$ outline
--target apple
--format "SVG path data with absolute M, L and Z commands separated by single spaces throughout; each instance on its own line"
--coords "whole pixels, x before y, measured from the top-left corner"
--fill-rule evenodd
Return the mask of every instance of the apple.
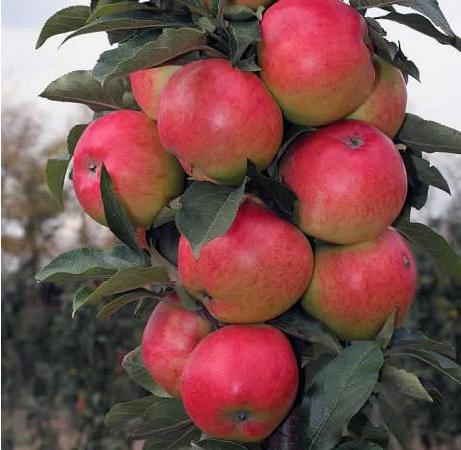
M 364 122 L 352 120 L 343 120 L 312 133 L 306 134 L 292 145 L 283 159 L 280 168 L 280 173 L 283 180 L 298 196 L 298 219 L 300 228 L 309 235 L 332 243 L 347 244 L 370 240 L 382 234 L 400 213 L 405 200 L 407 189 L 407 179 L 404 165 L 398 151 L 391 140 L 379 130 Z
M 312 315 L 323 322 L 343 340 L 356 340 L 373 338 L 392 314 L 396 311 L 396 327 L 400 326 L 405 319 L 414 297 L 416 288 L 417 270 L 414 256 L 403 238 L 394 229 L 389 229 L 376 239 L 362 243 L 343 246 L 323 244 L 315 250 L 315 263 L 313 279 L 302 301 L 302 306 Z
M 175 158 L 164 150 L 159 142 L 155 123 L 143 113 L 130 110 L 123 110 L 110 113 L 97 119 L 88 126 L 79 140 L 73 156 L 73 184 L 77 198 L 87 214 L 101 224 L 106 224 L 100 189 L 101 168 L 103 163 L 112 180 L 117 197 L 124 207 L 134 224 L 140 228 L 148 228 L 161 210 L 168 202 L 182 193 L 184 186 L 184 174 Z
M 272 433 L 288 413 L 295 399 L 298 383 L 298 369 L 296 359 L 290 343 L 283 333 L 274 327 L 266 325 L 231 325 L 220 329 L 205 337 L 197 346 L 190 357 L 184 369 L 181 380 L 182 399 L 187 413 L 191 419 L 203 432 L 212 437 L 244 442 L 260 441 Z
M 180 280 L 191 294 L 200 299 L 212 316 L 224 323 L 251 323 L 265 321 L 276 317 L 286 311 L 300 298 L 307 288 L 311 277 L 313 266 L 312 250 L 308 240 L 295 226 L 280 218 L 254 197 L 249 197 L 240 205 L 235 219 L 229 230 L 224 234 L 210 241 L 201 248 L 199 257 L 195 257 L 191 245 L 185 237 L 181 236 L 178 249 L 178 267 Z
M 222 59 L 210 59 L 192 62 L 184 66 L 172 76 L 161 96 L 158 112 L 158 127 L 160 140 L 165 148 L 178 158 L 186 172 L 195 179 L 212 181 L 217 183 L 233 185 L 239 184 L 246 175 L 248 158 L 260 169 L 266 168 L 275 156 L 280 146 L 283 130 L 282 115 L 275 101 L 255 74 L 234 68 L 229 61 Z
M 373 90 L 367 99 L 358 109 L 348 116 L 348 118 L 362 120 L 368 122 L 382 131 L 392 139 L 395 137 L 401 126 L 405 117 L 407 100 L 407 92 L 405 80 L 400 70 L 390 63 L 379 57 L 376 57 L 377 76 Z
M 200 312 L 187 310 L 177 305 L 180 300 L 176 294 L 170 294 L 154 308 L 144 330 L 142 340 L 142 353 L 145 366 L 155 382 L 171 395 L 178 398 L 181 396 L 180 387 L 180 378 L 184 367 L 194 349 L 201 340 L 212 331 L 212 323 Z
M 375 74 L 371 50 L 368 45 L 367 24 L 356 10 L 339 0 L 279 0 L 264 13 L 261 25 L 262 34 L 259 55 L 260 74 L 263 81 L 275 97 L 287 119 L 298 124 L 316 126 L 327 124 L 337 120 L 351 113 L 364 102 L 373 89 Z
M 136 101 L 146 115 L 155 120 L 157 117 L 157 112 L 160 96 L 170 78 L 181 66 L 167 65 L 159 67 L 137 71 L 130 74 L 130 80 L 132 91 Z

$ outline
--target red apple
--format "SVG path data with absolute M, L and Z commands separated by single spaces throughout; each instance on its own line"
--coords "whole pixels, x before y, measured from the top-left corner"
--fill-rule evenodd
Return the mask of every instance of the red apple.
M 171 77 L 181 66 L 168 65 L 159 67 L 137 71 L 130 74 L 130 79 L 132 91 L 136 101 L 143 111 L 145 113 L 151 118 L 155 120 L 157 117 L 157 111 L 161 93 L 162 93 L 168 81 Z
M 152 313 L 145 327 L 142 340 L 142 354 L 146 368 L 157 384 L 174 397 L 180 397 L 180 378 L 184 367 L 194 349 L 201 340 L 212 331 L 212 324 L 202 313 L 187 310 L 175 304 L 180 301 L 176 294 L 171 294 L 162 302 L 158 304 Z
M 310 286 L 302 301 L 302 305 L 309 313 L 323 322 L 344 340 L 370 339 L 374 337 L 391 314 L 396 310 L 396 326 L 400 326 L 405 319 L 415 294 L 417 274 L 416 263 L 411 251 L 402 237 L 395 230 L 389 229 L 375 240 L 356 244 L 343 246 L 321 245 L 316 249 L 314 275 Z
M 355 243 L 372 239 L 383 233 L 399 214 L 404 203 L 407 190 L 407 178 L 403 162 L 392 141 L 379 130 L 364 122 L 351 120 L 345 120 L 306 135 L 294 143 L 282 161 L 280 172 L 283 180 L 298 196 L 298 215 L 300 228 L 309 235 L 330 242 L 342 244 Z
M 165 152 L 158 139 L 155 123 L 143 113 L 129 110 L 124 110 L 110 113 L 96 120 L 87 127 L 76 146 L 73 159 L 73 184 L 78 199 L 83 208 L 92 218 L 102 224 L 106 224 L 100 189 L 101 166 L 104 164 L 112 180 L 116 195 L 127 211 L 134 224 L 139 227 L 146 228 L 150 226 L 159 212 L 168 202 L 182 193 L 184 182 L 184 176 L 180 166 L 173 156 Z
M 368 122 L 382 131 L 391 138 L 395 137 L 401 126 L 405 117 L 407 100 L 407 92 L 405 80 L 400 70 L 380 57 L 376 57 L 377 74 L 374 89 L 366 100 L 358 109 L 348 116 L 348 118 L 362 120 Z
M 223 235 L 209 242 L 201 248 L 199 257 L 195 258 L 190 242 L 182 235 L 180 239 L 178 253 L 178 266 L 180 279 L 188 291 L 199 298 L 204 297 L 203 304 L 215 318 L 226 323 L 249 323 L 265 321 L 276 317 L 291 307 L 305 292 L 311 278 L 313 262 L 311 246 L 305 236 L 295 227 L 252 198 L 247 198 L 239 208 L 236 218 L 228 231 Z
M 318 126 L 333 122 L 352 112 L 366 100 L 373 87 L 375 75 L 371 51 L 367 45 L 367 27 L 365 21 L 356 10 L 339 0 L 279 0 L 265 12 L 261 24 L 262 37 L 259 54 L 259 64 L 262 69 L 260 73 L 263 81 L 275 97 L 288 120 L 303 125 Z
M 244 442 L 258 441 L 264 439 L 273 432 L 290 410 L 296 395 L 298 383 L 298 369 L 294 353 L 288 340 L 281 331 L 267 325 L 233 325 L 222 328 L 203 339 L 193 352 L 184 369 L 181 381 L 182 397 L 185 409 L 193 422 L 208 435 L 212 437 Z
M 222 59 L 208 59 L 187 64 L 173 75 L 161 96 L 158 114 L 158 122 L 159 136 L 163 146 L 177 156 L 187 173 L 197 179 L 232 185 L 240 183 L 246 174 L 248 158 L 260 169 L 266 168 L 277 153 L 283 132 L 282 115 L 277 105 L 258 77 L 252 73 L 233 68 L 229 61 Z

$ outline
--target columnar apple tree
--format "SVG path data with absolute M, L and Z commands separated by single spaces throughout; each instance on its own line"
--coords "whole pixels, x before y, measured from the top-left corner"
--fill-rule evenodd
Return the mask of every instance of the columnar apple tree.
M 411 360 L 434 367 L 442 375 L 461 385 L 461 370 L 452 347 L 403 326 L 416 292 L 417 268 L 414 252 L 428 252 L 442 275 L 461 279 L 461 260 L 444 238 L 423 224 L 411 221 L 411 210 L 424 207 L 429 187 L 451 192 L 444 177 L 423 155 L 436 152 L 461 153 L 461 132 L 406 112 L 408 77 L 419 79 L 418 67 L 404 54 L 400 43 L 390 42 L 382 25 L 392 20 L 461 51 L 461 41 L 454 33 L 435 0 L 278 0 L 156 0 L 148 1 L 92 0 L 89 6 L 70 6 L 47 19 L 36 47 L 55 35 L 69 33 L 65 40 L 95 32 L 106 32 L 111 48 L 101 54 L 92 71 L 74 71 L 53 81 L 40 96 L 51 100 L 86 104 L 95 114 L 91 123 L 74 125 L 68 136 L 68 155 L 47 161 L 46 175 L 49 188 L 61 206 L 63 186 L 69 177 L 83 210 L 103 226 L 107 226 L 121 242 L 112 250 L 86 248 L 70 250 L 49 263 L 36 277 L 39 282 L 82 281 L 73 301 L 73 315 L 88 304 L 96 308 L 96 319 L 108 319 L 121 308 L 134 305 L 135 316 L 148 318 L 141 344 L 124 358 L 123 366 L 130 377 L 147 391 L 144 397 L 115 405 L 106 416 L 107 426 L 145 444 L 143 449 L 384 449 L 392 439 L 405 448 L 411 440 L 402 408 L 404 398 L 432 402 L 436 395 L 406 363 Z

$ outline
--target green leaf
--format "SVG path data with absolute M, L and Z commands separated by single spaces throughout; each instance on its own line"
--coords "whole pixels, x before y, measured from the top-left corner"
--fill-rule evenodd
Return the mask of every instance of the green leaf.
M 303 401 L 303 412 L 305 416 L 307 442 L 306 449 L 313 450 L 330 450 L 340 441 L 343 431 L 351 419 L 362 407 L 370 395 L 377 381 L 379 372 L 384 360 L 382 351 L 376 343 L 363 341 L 355 343 L 346 348 L 331 362 L 325 366 L 317 373 L 307 394 Z
M 410 175 L 416 178 L 423 183 L 429 185 L 433 186 L 441 190 L 451 194 L 449 186 L 446 180 L 440 172 L 435 166 L 432 166 L 430 162 L 420 157 L 411 154 L 405 155 L 404 160 L 407 171 Z
M 229 229 L 236 216 L 239 207 L 242 201 L 244 194 L 246 179 L 238 188 L 217 185 L 207 182 L 194 182 L 180 198 L 181 206 L 176 217 L 176 224 L 181 234 L 185 236 L 191 245 L 195 256 L 198 257 L 201 247 L 210 241 L 226 233 Z
M 120 44 L 118 48 L 102 53 L 94 69 L 94 74 L 97 79 L 102 81 L 108 78 L 128 74 L 134 71 L 157 66 L 177 57 L 198 49 L 206 45 L 206 34 L 203 30 L 199 30 L 192 28 L 181 28 L 177 29 L 165 28 L 160 35 L 154 32 L 143 33 Z
M 437 0 L 354 0 L 354 7 L 360 10 L 374 7 L 385 8 L 393 5 L 404 6 L 411 8 L 429 18 L 434 24 L 442 29 L 448 36 L 454 36 L 453 31 L 447 21 L 438 4 Z
M 396 439 L 401 446 L 403 450 L 410 450 L 411 434 L 411 428 L 405 416 L 403 414 L 399 396 L 397 401 L 393 399 L 392 391 L 388 392 L 384 388 L 377 400 L 379 410 L 385 426 L 388 430 Z
M 185 309 L 192 311 L 198 311 L 203 310 L 203 306 L 192 296 L 191 296 L 180 282 L 176 282 L 174 288 L 174 289 L 180 300 L 179 306 L 183 307 Z
M 186 6 L 194 13 L 198 13 L 199 15 L 203 15 L 205 16 L 209 14 L 208 9 L 204 0 L 178 0 L 178 2 Z
M 111 251 L 107 251 L 90 248 L 83 248 L 66 252 L 57 257 L 41 270 L 35 277 L 38 282 L 53 282 L 57 283 L 75 280 L 84 280 L 98 278 L 108 278 L 115 274 L 118 270 L 140 266 L 143 261 L 139 254 L 134 252 L 122 244 Z
M 168 425 L 164 425 L 165 421 L 155 427 L 152 433 L 156 437 L 150 437 L 144 442 L 143 450 L 170 450 L 183 449 L 190 445 L 191 440 L 197 439 L 201 436 L 201 431 L 193 425 L 187 422 L 181 426 L 181 423 Z M 175 427 L 172 429 L 168 429 L 164 431 L 164 429 L 169 427 Z M 160 430 L 160 432 L 156 432 L 155 430 Z
M 287 334 L 306 341 L 320 344 L 334 353 L 339 353 L 342 348 L 336 337 L 328 332 L 322 324 L 316 320 L 304 314 L 302 310 L 296 308 L 288 311 L 274 320 L 270 321 L 270 324 L 282 330 Z
M 457 280 L 461 280 L 461 257 L 455 253 L 453 249 L 445 239 L 444 237 L 434 231 L 426 225 L 419 223 L 412 223 L 404 219 L 400 219 L 393 225 L 397 230 L 414 245 L 429 254 L 439 266 L 452 274 Z
M 104 209 L 105 219 L 110 230 L 123 242 L 134 251 L 142 253 L 142 250 L 139 246 L 136 236 L 136 230 L 134 225 L 129 218 L 123 206 L 118 200 L 115 195 L 112 182 L 103 163 L 101 170 L 100 188 Z
M 443 125 L 436 122 L 425 120 L 418 116 L 413 114 L 407 114 L 405 120 L 401 129 L 396 138 L 414 150 L 431 153 L 436 152 L 441 152 L 461 154 L 461 132 Z
M 178 17 L 167 14 L 163 14 L 136 11 L 132 12 L 118 13 L 101 17 L 94 20 L 90 23 L 88 23 L 64 39 L 63 44 L 72 38 L 81 35 L 98 32 L 109 32 L 123 30 L 137 30 L 145 28 L 181 27 L 190 25 L 190 21 L 182 17 Z
M 409 349 L 404 349 L 400 350 L 394 350 L 388 353 L 390 357 L 412 357 L 431 366 L 448 377 L 453 381 L 461 385 L 461 367 L 454 361 L 437 352 L 431 350 Z
M 191 443 L 192 448 L 199 450 L 248 450 L 248 447 L 238 443 L 230 441 L 210 438 L 206 438 L 199 441 Z
M 150 284 L 166 282 L 169 280 L 168 275 L 165 269 L 157 267 L 135 267 L 124 269 L 119 271 L 93 291 L 86 297 L 81 296 L 73 303 L 73 315 L 83 306 L 89 304 L 94 304 L 100 301 L 105 297 L 115 294 L 121 293 L 133 289 L 140 288 L 146 285 Z
M 434 402 L 432 398 L 421 383 L 417 376 L 412 373 L 406 371 L 406 370 L 395 367 L 389 364 L 386 364 L 383 369 L 382 374 L 382 383 L 388 383 L 397 391 L 406 396 L 430 402 Z
M 253 10 L 247 6 L 234 4 L 230 4 L 225 8 L 224 15 L 225 19 L 232 21 L 251 21 L 255 19 L 260 19 L 258 12 Z
M 335 450 L 385 450 L 381 446 L 373 442 L 360 440 L 362 441 L 356 442 L 348 442 L 338 445 L 340 446 L 335 447 Z
M 69 159 L 58 159 L 52 158 L 47 161 L 45 172 L 46 183 L 49 190 L 57 202 L 62 211 L 64 206 L 63 199 L 63 189 L 65 178 L 69 164 Z
M 87 286 L 81 286 L 76 292 L 74 295 L 72 303 L 73 307 L 74 309 L 76 304 L 77 305 L 84 303 L 86 298 L 88 298 L 94 291 L 95 290 Z M 74 311 L 71 316 L 74 317 Z
M 88 126 L 88 124 L 76 124 L 70 131 L 67 138 L 67 142 L 68 154 L 72 157 L 74 153 L 75 148 L 78 142 L 78 141 L 85 130 Z
M 158 386 L 147 371 L 143 360 L 141 347 L 138 347 L 125 356 L 122 362 L 123 367 L 132 381 L 141 386 L 142 388 L 158 397 L 167 398 L 171 398 L 171 396 Z
M 255 192 L 269 207 L 277 212 L 281 216 L 287 220 L 294 222 L 295 218 L 295 210 L 297 199 L 296 195 L 289 187 L 275 179 L 264 176 L 258 172 L 255 165 L 250 161 L 248 161 L 248 169 L 247 173 L 249 181 L 247 183 L 248 188 L 251 192 Z
M 78 70 L 67 74 L 51 82 L 47 87 L 40 95 L 40 97 L 55 101 L 84 104 L 96 112 L 126 109 L 128 105 L 124 101 L 124 86 L 120 79 L 116 82 L 108 83 L 103 86 L 94 77 L 92 71 Z
M 97 19 L 101 18 L 101 17 L 119 13 L 135 11 L 150 11 L 155 13 L 157 10 L 152 6 L 148 4 L 141 4 L 136 2 L 130 1 L 121 1 L 114 3 L 101 5 L 94 9 L 91 14 L 87 19 L 87 23 L 90 23 Z
M 42 29 L 36 44 L 36 50 L 43 45 L 47 39 L 53 36 L 72 31 L 84 26 L 90 14 L 90 8 L 86 6 L 77 5 L 75 6 L 71 6 L 61 10 L 56 13 L 48 19 Z
M 229 24 L 230 38 L 230 51 L 231 61 L 233 65 L 237 64 L 241 59 L 246 50 L 251 46 L 257 45 L 261 39 L 259 21 L 257 19 L 250 21 L 234 21 Z
M 446 35 L 438 30 L 428 19 L 421 15 L 412 13 L 408 14 L 402 14 L 395 11 L 393 11 L 384 16 L 378 17 L 378 19 L 384 19 L 393 21 L 411 28 L 425 35 L 433 38 L 443 45 L 448 45 L 452 46 L 461 52 L 461 39 L 454 35 L 452 36 Z
M 161 299 L 151 294 L 148 290 L 142 289 L 137 289 L 132 291 L 127 292 L 120 295 L 111 300 L 98 310 L 96 317 L 98 319 L 106 319 L 110 317 L 115 313 L 125 306 L 131 303 L 136 301 L 140 301 L 144 299 L 154 300 L 158 301 Z
M 419 70 L 413 61 L 409 60 L 403 52 L 399 45 L 391 42 L 387 44 L 390 46 L 395 46 L 395 49 L 390 50 L 391 54 L 395 53 L 392 63 L 402 72 L 407 81 L 409 75 L 415 79 L 415 80 L 420 81 L 420 74 Z
M 442 354 L 449 358 L 454 359 L 456 358 L 456 351 L 452 346 L 446 343 L 438 342 L 426 336 L 425 334 L 418 330 L 412 330 L 405 328 L 400 328 L 395 331 L 390 344 L 390 351 L 401 351 L 402 349 L 429 350 Z
M 396 310 L 389 316 L 379 332 L 375 337 L 375 341 L 379 343 L 382 348 L 386 348 L 389 344 L 391 340 L 394 333 L 395 324 Z
M 117 404 L 112 407 L 105 417 L 105 426 L 118 430 L 132 420 L 143 416 L 148 409 L 156 404 L 159 404 L 164 399 L 151 395 L 136 400 Z

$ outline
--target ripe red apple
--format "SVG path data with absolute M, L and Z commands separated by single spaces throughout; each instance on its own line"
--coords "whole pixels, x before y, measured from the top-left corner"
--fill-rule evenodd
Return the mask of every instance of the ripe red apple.
M 307 289 L 312 273 L 313 260 L 311 247 L 307 239 L 297 228 L 280 218 L 273 212 L 253 198 L 247 198 L 239 208 L 236 218 L 228 231 L 223 235 L 211 241 L 202 247 L 198 259 L 194 255 L 191 245 L 183 235 L 180 239 L 178 253 L 178 266 L 180 279 L 188 291 L 199 298 L 205 296 L 204 305 L 215 318 L 226 323 L 251 323 L 265 321 L 276 317 L 291 307 Z
M 373 87 L 375 75 L 371 51 L 367 44 L 367 27 L 365 21 L 356 10 L 339 0 L 280 0 L 266 10 L 261 23 L 262 37 L 259 54 L 259 64 L 262 69 L 260 73 L 263 81 L 275 97 L 288 120 L 299 124 L 315 126 L 327 124 L 342 118 L 353 111 L 366 100 Z
M 417 274 L 416 263 L 411 251 L 402 237 L 394 229 L 388 229 L 385 233 L 373 240 L 357 244 L 343 246 L 321 245 L 315 252 L 315 260 L 314 275 L 310 286 L 302 301 L 303 307 L 311 314 L 326 324 L 343 340 L 371 339 L 375 336 L 390 315 L 396 310 L 396 325 L 400 326 L 405 319 L 415 294 Z
M 180 379 L 183 369 L 193 350 L 204 337 L 212 331 L 212 324 L 202 313 L 188 310 L 176 305 L 180 301 L 176 294 L 171 294 L 155 307 L 145 327 L 142 340 L 142 354 L 146 368 L 157 384 L 174 397 L 180 397 Z
M 185 409 L 192 421 L 209 436 L 213 437 L 245 442 L 259 441 L 271 434 L 289 412 L 296 395 L 298 383 L 298 370 L 296 360 L 289 341 L 282 332 L 268 325 L 232 325 L 220 329 L 204 338 L 193 352 L 184 369 L 181 381 L 182 397 Z
M 161 96 L 158 114 L 159 137 L 164 147 L 178 157 L 186 172 L 196 179 L 234 185 L 242 181 L 246 173 L 248 158 L 260 169 L 266 168 L 277 153 L 283 132 L 282 115 L 275 101 L 255 74 L 242 71 L 231 66 L 230 62 L 223 59 L 209 59 L 193 62 L 184 66 L 172 76 Z
M 342 244 L 355 243 L 372 239 L 383 233 L 399 214 L 404 203 L 407 190 L 407 178 L 403 162 L 392 141 L 379 130 L 364 122 L 351 120 L 345 120 L 306 135 L 294 143 L 282 161 L 280 172 L 283 180 L 298 196 L 298 215 L 300 228 L 309 235 L 330 242 Z
M 161 93 L 162 93 L 168 81 L 171 77 L 181 66 L 168 65 L 159 67 L 137 71 L 130 74 L 130 79 L 132 91 L 136 101 L 146 115 L 155 120 L 157 117 L 157 111 Z
M 400 70 L 380 57 L 376 57 L 377 76 L 373 90 L 367 99 L 358 109 L 348 116 L 348 118 L 366 121 L 382 131 L 391 138 L 395 137 L 401 126 L 405 117 L 407 98 L 407 92 L 405 80 Z
M 104 164 L 113 182 L 115 193 L 136 226 L 143 228 L 149 227 L 159 212 L 168 202 L 182 193 L 184 182 L 184 174 L 175 158 L 163 149 L 158 139 L 155 123 L 143 113 L 129 110 L 125 110 L 110 113 L 96 120 L 87 127 L 76 146 L 73 159 L 73 183 L 77 198 L 84 209 L 92 218 L 102 224 L 106 224 L 100 189 L 101 166 Z

